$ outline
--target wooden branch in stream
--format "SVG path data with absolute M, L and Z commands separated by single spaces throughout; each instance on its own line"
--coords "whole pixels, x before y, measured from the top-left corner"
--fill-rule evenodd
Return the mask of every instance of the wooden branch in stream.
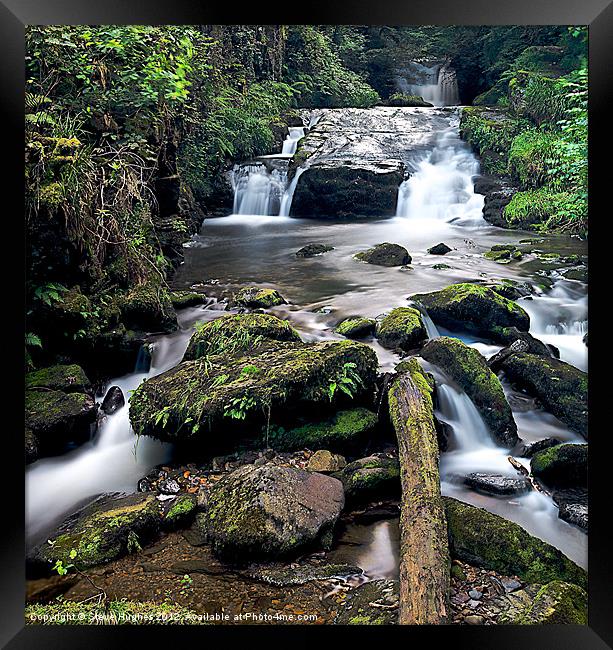
M 402 363 L 402 371 L 394 381 L 389 392 L 389 406 L 391 419 L 397 435 L 401 473 L 402 494 L 400 524 L 400 591 L 399 624 L 443 624 L 447 620 L 450 579 L 450 562 L 446 519 L 440 491 L 440 481 L 438 464 L 439 452 L 433 417 L 432 386 L 416 359 L 411 359 Z
M 508 455 L 508 460 L 512 466 L 528 479 L 532 488 L 537 491 L 548 495 L 549 494 L 534 478 L 530 473 L 529 470 L 513 457 Z

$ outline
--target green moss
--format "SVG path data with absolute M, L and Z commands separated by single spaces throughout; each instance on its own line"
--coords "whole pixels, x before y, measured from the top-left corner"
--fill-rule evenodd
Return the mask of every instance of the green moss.
M 587 474 L 588 448 L 587 444 L 560 444 L 536 453 L 531 460 L 531 470 L 534 476 L 538 478 L 548 485 L 559 487 L 587 487 Z
M 175 527 L 187 524 L 195 515 L 197 505 L 196 502 L 196 498 L 190 494 L 182 494 L 177 496 L 170 506 L 165 515 L 164 522 L 167 526 Z
M 53 390 L 27 390 L 25 394 L 25 419 L 26 427 L 32 430 L 37 435 L 62 433 L 64 438 L 73 432 L 77 433 L 81 430 L 86 430 L 95 419 L 96 407 L 91 397 L 82 393 L 69 393 Z
M 364 501 L 383 496 L 398 496 L 400 492 L 400 467 L 397 459 L 380 456 L 373 456 L 360 459 L 349 464 L 339 473 L 334 476 L 343 482 L 347 499 L 354 501 Z
M 456 579 L 462 581 L 466 581 L 467 577 L 461 566 L 460 566 L 456 564 L 452 564 L 451 569 L 451 576 Z
M 170 294 L 170 298 L 172 305 L 175 309 L 182 309 L 207 303 L 207 298 L 204 294 L 195 292 L 185 291 L 172 291 Z
M 57 182 L 52 182 L 41 186 L 38 192 L 38 198 L 41 204 L 52 210 L 58 209 L 62 204 L 64 200 L 64 189 L 61 183 Z
M 281 296 L 277 290 L 268 288 L 261 289 L 256 287 L 245 287 L 238 292 L 234 297 L 234 301 L 239 305 L 252 308 L 269 308 L 286 303 L 285 299 Z
M 522 132 L 513 139 L 509 154 L 509 172 L 521 185 L 525 189 L 536 188 L 547 183 L 552 180 L 550 171 L 555 164 L 557 138 L 553 134 L 540 130 L 533 129 Z
M 197 326 L 196 331 L 190 340 L 188 347 L 184 356 L 184 360 L 194 360 L 207 355 L 233 353 L 254 349 L 265 340 L 290 341 L 301 342 L 300 336 L 297 331 L 292 328 L 289 322 L 268 314 L 253 314 L 227 315 Z
M 527 625 L 560 624 L 569 625 L 588 625 L 588 603 L 587 594 L 581 587 L 570 583 L 554 580 L 540 589 L 529 606 L 510 619 L 506 618 L 501 622 L 506 624 Z
M 129 328 L 156 331 L 173 331 L 178 327 L 175 313 L 168 290 L 163 287 L 157 287 L 152 284 L 142 284 L 135 287 L 119 298 L 119 305 L 124 323 Z
M 272 447 L 283 450 L 308 449 L 314 450 L 325 449 L 344 452 L 356 448 L 365 443 L 376 427 L 378 419 L 376 414 L 365 408 L 355 408 L 337 412 L 331 419 L 310 423 L 287 431 L 283 430 L 270 437 L 270 443 Z
M 484 258 L 495 261 L 505 261 L 510 259 L 511 251 L 507 250 L 500 250 L 496 251 L 492 250 L 484 253 Z
M 431 107 L 434 105 L 422 99 L 423 97 L 416 95 L 412 95 L 401 93 L 396 93 L 389 96 L 388 103 L 389 106 L 407 107 Z
M 573 199 L 570 193 L 553 191 L 545 187 L 534 190 L 522 191 L 514 194 L 511 200 L 504 208 L 503 214 L 508 223 L 514 227 L 525 227 L 540 226 L 547 227 L 549 222 L 555 220 L 558 214 L 565 211 L 568 205 L 572 203 Z
M 427 335 L 420 311 L 412 307 L 400 307 L 393 310 L 378 323 L 376 331 L 376 337 L 383 346 L 391 349 L 400 348 L 406 350 L 413 349 L 427 338 Z
M 530 535 L 520 526 L 480 508 L 463 503 L 449 497 L 443 497 L 449 529 L 451 553 L 453 557 L 472 564 L 507 575 L 516 575 L 528 583 L 544 584 L 554 580 L 561 580 L 586 588 L 587 582 L 587 573 L 571 561 L 557 549 Z
M 368 318 L 357 317 L 346 319 L 338 324 L 334 331 L 339 334 L 348 338 L 363 338 L 373 334 L 376 326 L 376 321 Z
M 57 365 L 35 371 L 27 374 L 25 382 L 27 389 L 42 388 L 67 392 L 82 392 L 90 389 L 91 385 L 82 368 L 74 363 L 70 365 Z

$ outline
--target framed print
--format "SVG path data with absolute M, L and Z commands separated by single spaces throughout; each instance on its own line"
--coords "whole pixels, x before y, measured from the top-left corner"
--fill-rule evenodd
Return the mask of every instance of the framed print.
M 95 7 L 94 3 L 15 3 L 3 1 L 7 158 L 16 177 L 6 185 L 13 198 L 10 241 L 22 241 L 23 282 L 12 274 L 14 344 L 15 372 L 24 376 L 10 413 L 7 492 L 18 513 L 6 523 L 4 637 L 8 648 L 107 646 L 153 633 L 219 643 L 252 630 L 307 644 L 313 634 L 407 634 L 422 643 L 433 637 L 472 647 L 606 648 L 613 640 L 605 476 L 609 449 L 604 381 L 587 377 L 607 356 L 593 290 L 607 275 L 589 267 L 606 259 L 604 176 L 608 164 L 596 161 L 607 145 L 613 9 L 605 3 L 486 3 L 342 7 L 236 13 L 187 3 Z

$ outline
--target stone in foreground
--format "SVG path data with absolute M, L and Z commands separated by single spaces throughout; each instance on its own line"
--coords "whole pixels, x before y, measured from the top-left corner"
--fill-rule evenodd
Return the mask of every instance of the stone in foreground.
M 234 296 L 234 302 L 238 305 L 250 308 L 269 308 L 286 303 L 286 301 L 277 290 L 269 288 L 245 287 Z
M 467 475 L 464 480 L 465 484 L 474 489 L 479 491 L 498 496 L 506 496 L 520 494 L 527 492 L 531 490 L 531 486 L 528 480 L 522 477 L 514 477 L 502 475 L 475 472 Z
M 388 267 L 403 266 L 411 263 L 412 259 L 407 250 L 403 247 L 397 244 L 389 243 L 381 243 L 365 251 L 355 254 L 354 259 L 374 265 Z
M 381 454 L 374 455 L 351 462 L 340 472 L 334 475 L 342 481 L 347 499 L 353 501 L 366 501 L 387 496 L 400 496 L 400 468 L 398 459 Z
M 210 493 L 206 519 L 207 533 L 215 551 L 222 556 L 239 560 L 246 558 L 289 556 L 307 548 L 322 546 L 327 547 L 331 544 L 333 528 L 344 506 L 344 497 L 342 483 L 334 478 L 298 469 L 271 465 L 258 466 L 251 465 L 240 468 L 215 485 Z
M 581 587 L 571 583 L 555 580 L 542 587 L 531 602 L 523 609 L 516 613 L 511 617 L 503 616 L 498 622 L 502 624 L 529 625 L 557 624 L 587 625 L 588 621 L 587 616 L 588 607 L 587 594 Z
M 383 347 L 391 349 L 400 349 L 408 351 L 417 347 L 427 339 L 427 333 L 420 313 L 417 309 L 410 307 L 400 307 L 393 310 L 378 323 L 376 331 L 376 337 Z
M 321 244 L 313 243 L 314 244 L 309 244 L 303 247 L 296 252 L 296 256 L 300 258 L 309 258 L 321 255 L 334 249 L 334 247 L 325 244 Z
M 336 326 L 335 332 L 347 338 L 356 339 L 364 338 L 370 336 L 374 333 L 376 326 L 376 321 L 373 319 L 358 317 L 343 320 L 343 321 Z
M 91 384 L 85 373 L 81 367 L 75 364 L 69 365 L 57 365 L 31 372 L 26 375 L 25 385 L 27 390 L 36 389 L 62 391 L 66 393 L 85 392 L 91 392 Z
M 547 485 L 555 487 L 587 487 L 587 478 L 588 444 L 561 444 L 538 452 L 531 458 L 531 470 L 533 475 Z

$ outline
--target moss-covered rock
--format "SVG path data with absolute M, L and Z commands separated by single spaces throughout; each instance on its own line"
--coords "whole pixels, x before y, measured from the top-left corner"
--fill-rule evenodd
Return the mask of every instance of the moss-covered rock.
M 64 522 L 55 533 L 50 536 L 51 544 L 46 541 L 34 549 L 29 559 L 33 567 L 50 569 L 58 559 L 63 565 L 72 564 L 81 570 L 109 562 L 129 553 L 137 551 L 157 534 L 160 524 L 160 517 L 157 502 L 154 496 L 150 494 L 139 493 L 116 499 L 108 499 L 96 502 Z
M 170 298 L 172 305 L 175 309 L 182 309 L 205 304 L 209 301 L 205 294 L 191 291 L 172 291 L 170 294 Z
M 52 452 L 61 449 L 62 445 L 71 440 L 84 439 L 89 437 L 90 425 L 96 420 L 97 406 L 91 396 L 83 393 L 66 393 L 54 390 L 27 390 L 25 396 L 25 424 L 39 442 L 39 451 Z
M 394 309 L 377 324 L 376 332 L 376 336 L 382 346 L 392 349 L 399 348 L 406 351 L 416 348 L 427 338 L 426 330 L 419 310 L 412 307 L 400 307 Z
M 332 246 L 324 244 L 317 243 L 313 243 L 305 246 L 300 249 L 296 252 L 296 256 L 300 258 L 309 258 L 321 255 L 335 249 Z
M 493 437 L 497 442 L 510 448 L 518 442 L 517 429 L 511 410 L 498 377 L 490 370 L 484 357 L 475 349 L 468 346 L 458 339 L 447 337 L 439 337 L 428 342 L 422 349 L 421 354 L 423 358 L 439 367 L 465 391 L 481 414 Z
M 497 261 L 497 262 L 510 260 L 511 252 L 510 250 L 490 250 L 483 254 L 485 258 L 493 261 Z
M 334 623 L 340 625 L 386 625 L 397 624 L 398 620 L 399 590 L 399 585 L 397 581 L 387 580 L 373 580 L 349 591 L 341 606 L 339 606 Z
M 562 444 L 547 448 L 534 454 L 531 460 L 531 473 L 547 485 L 555 487 L 587 487 L 588 444 Z
M 322 449 L 317 451 L 310 457 L 306 467 L 307 471 L 325 473 L 332 473 L 342 470 L 346 465 L 346 461 L 344 457 L 340 455 L 334 454 L 327 450 Z
M 527 353 L 512 354 L 502 362 L 501 367 L 508 378 L 532 395 L 538 398 L 545 408 L 574 430 L 581 434 L 587 439 L 588 385 L 587 373 L 558 359 Z
M 234 295 L 234 301 L 237 305 L 250 308 L 269 308 L 286 303 L 286 301 L 277 290 L 269 288 L 245 287 Z
M 528 331 L 530 323 L 529 315 L 516 303 L 503 297 L 488 287 L 470 283 L 462 283 L 449 286 L 439 291 L 423 294 L 416 294 L 410 297 L 424 306 L 435 323 L 451 329 L 468 330 L 497 340 L 496 328 L 507 327 L 515 327 L 521 331 Z
M 353 317 L 344 320 L 335 327 L 335 332 L 347 338 L 356 339 L 364 338 L 370 336 L 374 333 L 376 326 L 376 321 L 372 319 L 360 317 Z
M 26 390 L 35 389 L 43 389 L 61 391 L 68 393 L 89 392 L 91 389 L 91 384 L 85 373 L 81 367 L 75 364 L 69 365 L 57 365 L 45 368 L 28 373 L 25 380 Z
M 207 533 L 215 551 L 221 555 L 239 560 L 255 557 L 280 556 L 290 556 L 306 548 L 321 545 L 328 547 L 332 540 L 332 531 L 344 505 L 343 485 L 337 479 L 295 468 L 281 467 L 269 464 L 261 466 L 247 465 L 238 469 L 216 484 L 210 491 L 206 520 Z
M 432 107 L 432 104 L 424 100 L 421 96 L 402 93 L 393 93 L 388 99 L 387 103 L 389 106 L 402 107 Z
M 173 499 L 167 507 L 164 515 L 163 522 L 164 527 L 173 529 L 188 525 L 196 514 L 197 504 L 196 498 L 193 494 L 180 494 L 174 499 Z
M 269 441 L 270 445 L 276 449 L 285 450 L 309 449 L 313 450 L 324 449 L 346 453 L 357 449 L 365 444 L 373 433 L 377 425 L 378 419 L 375 413 L 365 408 L 359 407 L 339 411 L 330 418 L 322 421 L 310 422 L 289 430 L 280 430 L 271 435 Z
M 249 314 L 225 315 L 212 321 L 206 322 L 196 327 L 196 331 L 191 338 L 184 356 L 183 361 L 194 360 L 209 355 L 243 352 L 254 349 L 264 340 L 288 341 L 301 342 L 300 336 L 297 331 L 292 328 L 289 322 L 268 314 L 249 313 Z
M 389 243 L 381 243 L 365 251 L 360 252 L 354 255 L 355 259 L 369 264 L 387 267 L 402 266 L 411 263 L 412 259 L 407 250 L 403 247 L 397 244 Z
M 147 331 L 159 331 L 168 332 L 176 330 L 178 326 L 176 316 L 169 293 L 166 289 L 149 284 L 143 284 L 135 287 L 118 299 L 119 306 L 124 324 L 130 329 L 139 329 Z
M 377 359 L 374 349 L 351 340 L 310 344 L 265 340 L 254 350 L 246 354 L 241 351 L 213 355 L 194 361 L 184 361 L 174 368 L 143 382 L 131 396 L 130 419 L 135 432 L 167 440 L 190 440 L 206 446 L 226 440 L 229 430 L 248 430 L 253 436 L 261 427 L 293 421 L 315 408 L 331 408 L 351 403 L 372 391 L 376 375 Z M 217 435 L 223 431 L 223 440 Z
M 541 588 L 527 607 L 514 611 L 512 616 L 502 616 L 499 620 L 499 624 L 532 625 L 555 624 L 587 625 L 588 602 L 585 590 L 575 584 L 554 580 Z
M 556 580 L 570 582 L 584 588 L 587 584 L 587 573 L 571 561 L 557 549 L 530 535 L 520 526 L 485 510 L 459 501 L 449 497 L 443 497 L 449 530 L 450 550 L 453 557 L 462 561 L 507 575 L 516 575 L 526 582 L 541 584 Z
M 366 501 L 386 496 L 396 497 L 400 495 L 401 488 L 400 483 L 400 468 L 398 459 L 381 454 L 375 454 L 350 463 L 340 472 L 334 475 L 343 483 L 347 501 Z

